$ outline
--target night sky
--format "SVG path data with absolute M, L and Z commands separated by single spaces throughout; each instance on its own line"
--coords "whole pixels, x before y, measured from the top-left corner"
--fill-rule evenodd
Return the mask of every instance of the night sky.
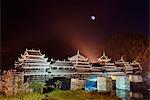
M 2 0 L 2 26 L 1 31 L 2 29 L 1 40 L 1 53 L 8 53 L 12 55 L 16 58 L 25 51 L 25 48 L 32 49 L 32 48 L 36 49 L 40 49 L 44 53 L 50 58 L 52 57 L 56 59 L 61 58 L 59 59 L 66 58 L 75 54 L 77 49 L 80 49 L 82 54 L 86 55 L 90 59 L 92 60 L 100 56 L 103 50 L 108 39 L 116 33 L 125 33 L 130 34 L 134 33 L 134 34 L 138 33 L 143 35 L 147 37 L 148 35 L 148 0 Z M 90 18 L 91 14 L 97 17 L 93 22 Z

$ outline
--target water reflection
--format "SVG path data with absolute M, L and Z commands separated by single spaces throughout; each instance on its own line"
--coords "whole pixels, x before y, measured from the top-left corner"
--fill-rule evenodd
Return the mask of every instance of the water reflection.
M 116 95 L 120 98 L 122 98 L 122 100 L 150 100 L 150 93 L 145 91 L 132 91 L 122 90 L 116 89 Z
M 130 100 L 130 91 L 126 90 L 116 89 L 116 95 L 120 98 L 122 98 L 122 100 Z
M 143 94 L 138 92 L 132 92 L 131 90 L 130 95 L 130 97 L 133 98 L 143 98 Z

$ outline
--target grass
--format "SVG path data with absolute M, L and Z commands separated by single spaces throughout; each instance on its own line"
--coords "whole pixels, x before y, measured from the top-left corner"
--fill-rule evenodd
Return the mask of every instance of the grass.
M 115 96 L 112 96 L 108 93 L 102 93 L 94 92 L 90 93 L 86 92 L 83 90 L 74 90 L 76 91 L 67 90 L 63 91 L 65 90 L 55 90 L 49 93 L 44 94 L 34 93 L 26 94 L 22 95 L 10 96 L 0 96 L 0 100 L 44 100 L 46 98 L 46 94 L 48 99 L 49 100 L 117 100 L 119 99 Z
M 20 95 L 12 96 L 0 96 L 0 100 L 40 100 L 45 97 L 44 96 L 43 94 L 35 93 L 29 93 L 27 94 Z

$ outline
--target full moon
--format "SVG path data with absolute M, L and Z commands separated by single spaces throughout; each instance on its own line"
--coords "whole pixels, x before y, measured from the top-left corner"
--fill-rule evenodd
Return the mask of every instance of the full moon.
M 91 19 L 94 20 L 97 18 L 95 16 L 91 16 Z

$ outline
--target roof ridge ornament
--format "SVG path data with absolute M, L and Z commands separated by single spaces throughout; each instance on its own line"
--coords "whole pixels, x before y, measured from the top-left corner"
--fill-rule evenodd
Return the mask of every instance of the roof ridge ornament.
M 78 48 L 77 53 L 78 54 L 80 54 L 80 50 Z
M 103 56 L 107 56 L 105 54 L 105 51 L 103 51 Z
M 51 57 L 51 61 L 54 61 L 53 57 L 52 59 Z
M 121 60 L 124 61 L 122 54 L 121 56 Z
M 27 55 L 28 53 L 28 49 L 26 47 L 26 51 L 25 49 L 24 55 Z
M 136 58 L 133 62 L 133 63 L 137 63 Z

